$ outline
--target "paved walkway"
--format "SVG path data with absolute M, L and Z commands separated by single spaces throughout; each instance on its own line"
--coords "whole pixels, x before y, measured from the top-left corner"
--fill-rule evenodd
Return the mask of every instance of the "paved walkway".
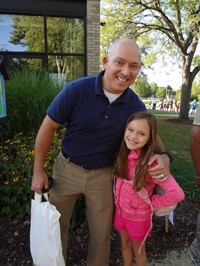
M 168 254 L 164 260 L 159 262 L 155 262 L 154 264 L 150 264 L 147 266 L 194 266 L 192 262 L 189 257 L 188 253 L 188 249 L 184 249 L 181 251 L 173 251 Z
M 184 249 L 180 251 L 173 251 L 167 254 L 165 259 L 163 259 L 159 261 L 148 263 L 147 262 L 147 266 L 194 266 L 192 262 L 189 257 L 188 253 L 188 249 Z M 135 266 L 134 262 L 132 266 Z

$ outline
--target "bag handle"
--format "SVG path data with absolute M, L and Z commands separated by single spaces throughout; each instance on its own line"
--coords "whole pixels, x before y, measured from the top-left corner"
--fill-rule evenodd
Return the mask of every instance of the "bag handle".
M 39 203 L 43 202 L 42 201 L 42 195 L 46 200 L 47 202 L 49 200 L 48 195 L 48 193 L 43 193 L 45 194 L 41 195 L 35 192 L 34 196 L 34 200 Z

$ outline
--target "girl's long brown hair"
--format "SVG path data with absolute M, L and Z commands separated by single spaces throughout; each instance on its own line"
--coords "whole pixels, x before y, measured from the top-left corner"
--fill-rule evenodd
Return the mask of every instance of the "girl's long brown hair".
M 157 134 L 157 126 L 155 116 L 149 112 L 141 111 L 142 112 L 137 112 L 131 115 L 127 121 L 125 128 L 125 131 L 130 122 L 137 119 L 145 119 L 147 122 L 149 126 L 149 139 L 145 146 L 142 149 L 142 153 L 140 157 L 137 162 L 134 179 L 134 185 L 133 183 L 134 189 L 135 191 L 139 191 L 146 182 L 146 178 L 148 163 L 150 158 L 154 153 Z M 117 157 L 116 162 L 116 175 L 124 179 L 128 179 L 128 174 L 127 163 L 128 155 L 130 151 L 127 147 L 125 142 L 123 138 Z

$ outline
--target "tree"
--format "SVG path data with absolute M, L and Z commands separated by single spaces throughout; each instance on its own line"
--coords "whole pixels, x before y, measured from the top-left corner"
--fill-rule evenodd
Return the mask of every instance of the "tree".
M 181 96 L 181 106 L 179 118 L 184 119 L 188 119 L 188 107 L 191 91 L 193 81 L 195 77 L 200 70 L 200 56 L 195 56 L 200 37 L 200 5 L 199 1 L 189 0 L 167 0 L 163 1 L 157 0 L 105 0 L 103 1 L 108 4 L 102 10 L 103 17 L 102 18 L 106 24 L 106 27 L 110 27 L 114 28 L 114 33 L 116 38 L 125 37 L 135 38 L 142 43 L 145 35 L 145 45 L 149 44 L 149 49 L 147 47 L 145 52 L 150 52 L 159 55 L 165 55 L 168 53 L 175 58 L 177 57 L 181 62 L 182 77 Z M 109 34 L 109 38 L 111 41 L 113 35 Z M 152 47 L 152 43 L 154 44 L 154 48 Z M 149 43 L 147 41 L 149 38 Z
M 144 76 L 140 75 L 141 76 L 138 76 L 136 81 L 135 82 L 131 87 L 139 96 L 144 98 L 149 97 L 150 97 L 152 93 L 151 92 L 151 88 L 147 81 L 147 80 Z
M 158 88 L 158 87 L 157 83 L 153 82 L 150 84 L 151 86 L 152 95 L 156 95 Z
M 166 90 L 166 96 L 169 96 L 169 98 L 171 94 L 172 95 L 173 90 L 171 86 L 169 85 L 167 85 Z
M 156 93 L 156 97 L 162 99 L 166 98 L 166 88 L 162 87 L 159 87 Z

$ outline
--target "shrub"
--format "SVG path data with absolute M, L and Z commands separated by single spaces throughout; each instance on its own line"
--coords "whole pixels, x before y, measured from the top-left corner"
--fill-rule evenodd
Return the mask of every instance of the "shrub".
M 18 215 L 22 217 L 30 214 L 30 200 L 33 194 L 33 193 L 30 189 L 33 170 L 34 154 L 34 149 L 35 133 L 30 133 L 26 135 L 23 133 L 19 133 L 12 139 L 7 140 L 4 144 L 0 146 L 0 165 L 1 169 L 0 188 L 0 207 L 1 213 L 9 216 Z M 45 165 L 45 169 L 48 175 L 52 175 L 52 167 L 55 159 L 60 150 L 61 142 L 61 138 L 62 128 L 60 131 L 56 132 L 53 143 L 49 151 Z
M 30 189 L 33 170 L 34 154 L 35 154 L 34 149 L 35 133 L 30 133 L 26 135 L 23 133 L 19 133 L 12 139 L 7 140 L 0 148 L 0 166 L 1 170 L 0 183 L 0 213 L 9 216 L 14 216 L 18 215 L 21 219 L 22 217 L 30 215 L 30 209 L 31 199 L 34 193 Z M 63 132 L 63 127 L 55 133 L 53 142 L 48 154 L 47 159 L 45 165 L 45 170 L 49 176 L 52 176 L 52 167 L 55 160 L 60 151 L 61 145 L 61 139 Z M 74 209 L 71 221 L 70 230 L 73 231 L 85 220 L 85 201 L 82 195 L 79 200 L 78 200 Z
M 60 87 L 53 82 L 48 73 L 44 71 L 42 72 L 36 72 L 29 70 L 24 69 L 20 70 L 16 70 L 11 73 L 11 79 L 5 83 L 7 113 L 7 117 L 1 119 L 0 132 L 0 141 L 4 141 L 6 139 L 11 138 L 17 133 L 21 132 L 28 133 L 38 129 L 46 113 L 46 109 L 52 100 L 59 91 Z
M 16 215 L 17 214 L 21 217 L 26 216 L 24 215 L 29 214 L 31 193 L 30 188 L 30 184 L 34 154 L 33 145 L 33 136 L 25 136 L 21 133 L 19 133 L 11 140 L 7 140 L 0 148 L 0 166 L 1 170 L 0 187 L 0 205 L 1 213 L 10 216 Z

